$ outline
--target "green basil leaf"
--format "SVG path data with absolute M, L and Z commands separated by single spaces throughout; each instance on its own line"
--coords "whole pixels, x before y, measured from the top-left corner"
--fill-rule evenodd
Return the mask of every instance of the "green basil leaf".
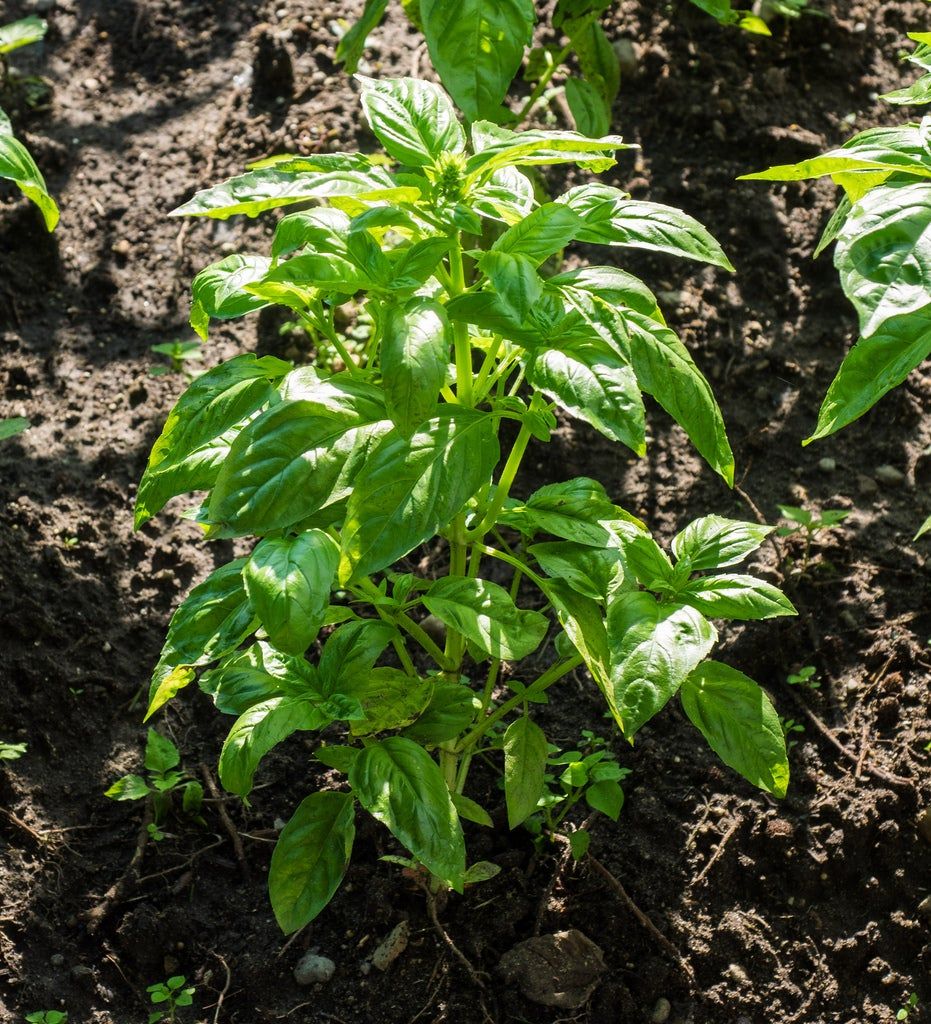
M 430 82 L 409 78 L 377 80 L 356 75 L 362 86 L 362 106 L 371 129 L 389 154 L 403 164 L 415 166 L 435 165 L 443 154 L 464 153 L 466 144 L 465 134 L 457 118 L 455 108 L 441 88 Z
M 489 828 L 493 827 L 493 822 L 488 812 L 473 800 L 461 794 L 451 793 L 452 800 L 461 818 Z M 470 867 L 466 873 L 465 880 L 466 884 L 471 884 L 477 881 L 482 881 L 492 877 L 501 870 L 497 866 L 489 865 L 495 869 L 492 873 L 479 877 L 480 872 L 475 871 L 481 865 L 475 864 Z
M 604 780 L 593 784 L 585 790 L 585 798 L 588 805 L 592 810 L 596 810 L 606 815 L 614 821 L 618 820 L 624 801 L 624 793 L 621 787 L 616 781 Z
M 340 580 L 343 584 L 389 566 L 448 525 L 473 494 L 488 481 L 500 455 L 494 421 L 488 414 L 469 409 L 455 407 L 442 410 L 408 440 L 395 432 L 390 432 L 370 455 L 355 481 L 355 488 L 349 500 L 342 536 Z
M 258 290 L 265 293 L 268 285 L 283 285 L 296 286 L 305 292 L 309 289 L 316 289 L 328 294 L 351 295 L 360 290 L 381 286 L 384 279 L 372 279 L 354 259 L 334 254 L 307 252 L 279 264 L 265 274 L 258 283 Z M 300 292 L 300 299 L 305 296 Z
M 771 526 L 728 519 L 720 516 L 712 515 L 694 520 L 673 538 L 671 547 L 677 561 L 687 561 L 690 572 L 727 567 L 738 563 L 760 547 L 773 530 Z
M 392 305 L 384 313 L 380 355 L 387 409 L 398 431 L 407 438 L 422 424 L 435 413 L 440 389 L 445 382 L 448 369 L 452 332 L 444 307 L 433 300 L 419 299 L 404 307 Z
M 565 633 L 572 645 L 583 658 L 592 677 L 607 699 L 611 691 L 609 642 L 603 609 L 598 602 L 575 591 L 562 580 L 552 579 L 544 581 L 541 588 L 551 602 Z
M 888 321 L 872 337 L 859 339 L 845 357 L 822 403 L 815 431 L 803 444 L 828 436 L 862 416 L 890 390 L 898 385 L 931 354 L 931 307 L 913 314 Z
M 174 406 L 159 437 L 154 444 L 137 493 L 134 525 L 136 530 L 161 510 L 169 499 L 182 493 L 209 488 L 214 484 L 223 460 L 229 452 L 236 428 L 275 397 L 273 384 L 288 372 L 290 365 L 271 357 L 258 358 L 249 354 L 237 357 L 209 370 L 193 381 Z
M 442 773 L 436 763 L 425 750 L 407 738 L 395 736 L 371 744 L 360 751 L 349 771 L 349 783 L 362 806 L 387 827 L 404 846 L 436 876 L 461 892 L 465 867 L 465 846 L 461 826 Z
M 610 126 L 611 105 L 617 95 L 620 85 L 620 68 L 617 56 L 601 25 L 594 17 L 584 17 L 565 26 L 569 36 L 587 86 L 596 90 L 596 94 L 602 99 Z M 568 79 L 567 84 L 567 99 L 569 95 L 569 83 L 577 79 Z
M 468 120 L 499 117 L 502 102 L 521 64 L 525 47 L 531 44 L 535 17 L 533 0 L 462 0 L 453 6 L 445 0 L 420 0 L 420 14 L 431 60 L 445 86 Z
M 285 215 L 277 224 L 271 247 L 271 256 L 275 261 L 307 246 L 317 253 L 327 253 L 348 258 L 347 236 L 350 228 L 350 218 L 343 211 L 327 207 Z
M 742 673 L 726 665 L 708 660 L 696 668 L 684 683 L 680 695 L 685 712 L 721 759 L 754 785 L 780 798 L 785 796 L 789 779 L 789 771 L 784 734 L 777 714 L 765 692 L 754 682 Z
M 269 895 L 278 924 L 285 934 L 291 934 L 314 920 L 331 900 L 342 880 L 349 863 L 354 839 L 354 800 L 351 794 L 327 791 L 312 794 L 303 800 L 281 833 L 272 856 L 268 879 Z
M 427 706 L 432 695 L 434 684 L 432 679 L 412 677 L 399 669 L 384 667 L 370 670 L 366 675 L 353 678 L 345 687 L 345 692 L 360 702 L 364 717 L 351 723 L 351 732 L 355 737 L 404 728 L 412 723 Z
M 895 182 L 876 187 L 853 206 L 837 237 L 835 261 L 844 291 L 857 310 L 862 338 L 869 338 L 895 317 L 913 314 L 931 307 L 931 182 Z
M 379 619 L 360 619 L 345 624 L 336 629 L 327 640 L 319 661 L 319 674 L 326 693 L 331 694 L 345 691 L 355 679 L 367 675 L 372 669 L 376 661 L 397 633 L 396 627 Z
M 483 254 L 479 262 L 482 272 L 488 277 L 493 289 L 494 308 L 502 304 L 506 307 L 506 320 L 522 324 L 528 317 L 532 309 L 542 298 L 544 286 L 543 281 L 535 269 L 532 261 L 525 256 L 502 252 L 491 251 Z
M 536 205 L 533 186 L 528 177 L 515 167 L 503 166 L 494 171 L 483 183 L 470 191 L 468 198 L 472 209 L 482 216 L 503 222 L 510 225 L 516 224 L 531 214 Z
M 0 26 L 0 54 L 7 54 L 21 47 L 39 42 L 45 37 L 47 30 L 47 22 L 43 19 L 33 16 L 29 16 Z
M 309 381 L 300 399 L 284 401 L 265 412 L 239 433 L 218 476 L 209 504 L 209 520 L 237 534 L 262 534 L 292 526 L 348 495 L 352 479 L 380 437 L 390 429 L 380 390 L 342 375 L 323 381 Z
M 339 745 L 326 745 L 318 748 L 314 756 L 323 764 L 345 774 L 348 773 L 359 752 L 357 748 Z
M 167 635 L 150 687 L 150 703 L 146 715 L 147 720 L 179 689 L 193 679 L 193 673 L 186 679 L 182 676 L 171 677 L 179 684 L 173 692 L 160 691 L 160 685 L 175 669 L 201 665 L 218 659 L 236 648 L 254 630 L 256 623 L 254 612 L 246 594 L 242 576 L 245 559 L 237 559 L 214 571 L 188 595 L 172 616 Z
M 668 557 L 648 533 L 630 524 L 618 523 L 613 526 L 614 540 L 622 552 L 626 567 L 630 570 L 641 584 L 650 589 L 657 589 L 663 585 L 673 585 L 675 581 L 674 570 Z
M 537 266 L 553 254 L 558 252 L 577 236 L 583 223 L 572 208 L 561 203 L 552 202 L 540 206 L 524 219 L 507 230 L 494 243 L 491 251 L 527 257 Z
M 238 717 L 254 705 L 289 692 L 286 680 L 272 667 L 279 660 L 272 648 L 263 643 L 258 643 L 227 657 L 215 668 L 203 674 L 199 682 L 200 689 L 210 697 L 219 711 Z M 304 678 L 303 673 L 295 673 L 298 684 Z M 304 662 L 308 670 L 312 667 Z
M 545 791 L 545 776 L 548 745 L 545 734 L 529 717 L 524 716 L 514 721 L 508 726 L 503 739 L 505 792 L 509 828 L 514 829 L 532 815 Z
M 665 321 L 653 294 L 641 280 L 618 268 L 602 266 L 589 266 L 566 272 L 549 279 L 548 284 L 559 289 L 575 308 L 582 312 L 597 325 L 606 303 L 609 308 L 620 306 L 630 308 L 664 325 Z M 596 303 L 594 299 L 603 299 L 604 303 Z
M 418 719 L 404 730 L 404 735 L 418 743 L 433 746 L 459 737 L 474 721 L 481 704 L 475 693 L 463 684 L 440 680 L 436 684 L 430 702 Z
M 366 0 L 362 15 L 340 39 L 335 52 L 335 60 L 344 64 L 347 74 L 355 74 L 368 38 L 369 34 L 382 23 L 389 0 Z
M 308 530 L 292 538 L 265 538 L 257 545 L 243 571 L 246 590 L 257 616 L 266 630 L 273 645 L 288 654 L 301 655 L 312 643 L 322 625 L 338 563 L 339 551 L 337 544 L 322 530 Z
M 493 582 L 461 576 L 451 575 L 437 580 L 424 595 L 422 599 L 426 608 L 448 626 L 458 631 L 485 653 L 497 659 L 513 661 L 526 657 L 538 647 L 548 628 L 548 619 L 537 611 L 518 609 L 507 590 Z
M 147 732 L 147 737 L 144 760 L 144 766 L 149 771 L 162 774 L 177 766 L 180 762 L 180 753 L 174 743 L 169 739 L 160 735 L 156 730 L 149 728 Z
M 606 346 L 598 344 L 568 344 L 560 349 L 537 349 L 526 358 L 527 381 L 534 387 L 553 399 L 569 414 L 586 422 L 612 440 L 623 443 L 640 456 L 646 453 L 645 430 L 645 413 L 638 382 L 633 370 Z
M 225 320 L 239 317 L 268 305 L 267 301 L 245 290 L 245 285 L 260 281 L 266 274 L 271 264 L 270 259 L 261 256 L 234 254 L 205 268 L 196 275 L 192 283 L 192 293 L 193 299 L 190 318 L 190 324 L 204 341 L 208 336 L 207 327 L 211 318 Z
M 487 180 L 489 173 L 505 166 L 517 167 L 567 163 L 573 163 L 597 173 L 607 170 L 616 163 L 613 153 L 620 150 L 639 148 L 635 145 L 625 144 L 620 136 L 606 136 L 596 139 L 588 138 L 575 132 L 534 129 L 516 133 L 487 121 L 481 121 L 472 126 L 474 155 L 468 160 L 466 170 L 471 177 Z
M 59 219 L 59 210 L 54 200 L 49 195 L 45 181 L 37 165 L 24 145 L 10 133 L 6 131 L 0 131 L 0 178 L 10 179 L 30 201 L 36 204 L 42 214 L 47 230 L 51 232 L 55 229 Z
M 569 77 L 565 84 L 565 96 L 577 131 L 586 136 L 603 136 L 611 130 L 611 110 L 602 93 L 587 80 L 576 77 Z
M 768 583 L 750 576 L 733 574 L 694 579 L 678 593 L 678 598 L 697 609 L 709 618 L 718 618 L 742 620 L 758 620 L 787 615 L 796 615 L 797 611 L 787 597 L 775 587 Z
M 567 541 L 559 541 L 535 544 L 527 549 L 548 576 L 561 580 L 578 592 L 596 601 L 604 602 L 609 593 L 625 588 L 625 569 L 621 549 L 614 547 L 598 548 Z
M 133 774 L 129 774 L 119 779 L 110 786 L 103 795 L 108 798 L 119 801 L 128 801 L 144 799 L 153 791 L 144 778 Z
M 716 630 L 697 610 L 681 604 L 660 603 L 648 592 L 634 592 L 617 595 L 607 603 L 607 631 L 610 648 L 610 678 L 609 705 L 625 736 L 632 742 L 637 731 L 658 712 L 679 689 L 687 676 L 708 654 L 717 636 Z
M 272 749 L 296 731 L 315 731 L 323 728 L 333 720 L 308 697 L 281 696 L 271 698 L 253 706 L 237 719 L 224 742 L 219 761 L 219 772 L 221 783 L 230 792 L 246 798 L 252 788 L 254 774 L 262 758 Z
M 733 271 L 732 265 L 715 239 L 698 221 L 678 209 L 660 204 L 631 199 L 627 194 L 615 188 L 596 182 L 573 188 L 559 199 L 578 215 L 583 226 L 576 236 L 578 240 L 598 244 L 630 247 L 668 253 L 709 263 Z

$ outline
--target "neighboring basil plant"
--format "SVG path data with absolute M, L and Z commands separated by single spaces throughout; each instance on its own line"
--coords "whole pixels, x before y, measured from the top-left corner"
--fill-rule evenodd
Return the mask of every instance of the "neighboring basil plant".
M 457 889 L 488 872 L 468 870 L 461 818 L 490 826 L 489 812 L 464 792 L 474 757 L 502 757 L 509 824 L 520 826 L 544 798 L 548 743 L 530 711 L 560 679 L 584 665 L 628 741 L 674 696 L 720 757 L 756 785 L 782 797 L 789 776 L 779 719 L 764 692 L 742 673 L 708 658 L 718 634 L 711 620 L 770 618 L 795 612 L 788 600 L 770 584 L 731 569 L 761 544 L 770 528 L 712 517 L 696 520 L 673 540 L 671 558 L 595 479 L 579 478 L 547 484 L 523 499 L 511 494 L 528 445 L 551 440 L 557 408 L 642 455 L 646 448 L 643 391 L 674 416 L 715 471 L 731 485 L 734 466 L 722 419 L 708 384 L 641 281 L 615 266 L 581 267 L 546 278 L 540 266 L 573 241 L 660 251 L 730 268 L 718 244 L 694 218 L 593 181 L 539 205 L 525 168 L 564 162 L 597 172 L 611 167 L 623 140 L 547 131 L 513 132 L 479 121 L 466 134 L 446 93 L 426 81 L 361 79 L 364 114 L 392 161 L 352 153 L 270 159 L 256 169 L 201 192 L 174 213 L 219 218 L 318 201 L 277 221 L 269 255 L 232 254 L 194 278 L 192 324 L 205 337 L 209 324 L 278 303 L 294 311 L 319 343 L 341 352 L 346 368 L 328 375 L 269 356 L 240 355 L 204 373 L 183 393 L 155 444 L 136 499 L 137 528 L 183 492 L 209 492 L 189 514 L 211 538 L 259 538 L 250 553 L 216 569 L 176 610 L 151 684 L 149 717 L 195 679 L 232 723 L 218 768 L 225 789 L 246 799 L 263 756 L 296 731 L 322 738 L 315 756 L 342 775 L 342 783 L 304 797 L 277 843 L 268 883 L 277 920 L 288 933 L 314 919 L 336 891 L 350 858 L 357 804 L 381 821 L 440 887 Z M 354 363 L 335 325 L 364 311 L 375 325 L 362 358 Z
M 836 243 L 834 259 L 844 291 L 858 313 L 860 337 L 842 362 L 822 404 L 815 430 L 804 444 L 830 435 L 859 418 L 890 390 L 898 385 L 931 353 L 931 262 L 929 244 L 931 229 L 931 117 L 916 123 L 869 129 L 855 136 L 841 147 L 796 164 L 773 167 L 765 171 L 744 176 L 742 180 L 793 181 L 829 176 L 844 193 L 816 248 L 815 258 L 831 243 Z M 901 104 L 931 103 L 930 73 L 908 88 L 887 95 L 884 99 Z M 909 36 L 919 44 L 910 60 L 931 73 L 931 33 L 914 33 Z
M 59 209 L 49 193 L 43 177 L 29 151 L 14 135 L 10 119 L 0 107 L 0 177 L 13 181 L 26 197 L 36 204 L 43 216 L 48 231 L 53 231 L 59 221 Z M 5 85 L 7 80 L 6 56 L 13 51 L 41 40 L 46 35 L 47 25 L 44 20 L 34 17 L 29 17 L 0 27 L 0 85 Z

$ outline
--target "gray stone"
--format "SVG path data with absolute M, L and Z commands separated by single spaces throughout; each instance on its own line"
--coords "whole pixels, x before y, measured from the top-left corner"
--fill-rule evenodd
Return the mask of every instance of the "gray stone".
M 928 844 L 931 845 L 931 806 L 919 814 L 916 823 L 919 832 Z
M 294 969 L 293 975 L 297 985 L 306 986 L 317 984 L 327 984 L 332 978 L 336 969 L 335 963 L 328 958 L 311 952 L 304 955 L 298 962 Z
M 650 1017 L 652 1024 L 666 1024 L 670 1017 L 672 1008 L 669 1000 L 662 996 L 657 1002 Z
M 372 955 L 372 963 L 379 970 L 384 972 L 406 949 L 409 941 L 410 929 L 407 921 L 402 921 L 394 928 L 375 950 Z
M 825 457 L 820 460 L 818 464 L 819 470 L 825 473 L 833 473 L 836 469 L 836 460 L 829 457 Z
M 898 469 L 888 464 L 885 464 L 878 467 L 875 471 L 875 478 L 881 483 L 890 486 L 896 486 L 901 484 L 905 479 L 905 475 Z

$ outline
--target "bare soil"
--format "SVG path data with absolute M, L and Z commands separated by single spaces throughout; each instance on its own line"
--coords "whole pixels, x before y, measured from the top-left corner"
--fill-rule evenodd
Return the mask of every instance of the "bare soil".
M 568 423 L 520 483 L 525 490 L 559 475 L 591 474 L 665 538 L 697 514 L 777 518 L 777 502 L 852 510 L 842 528 L 818 538 L 812 567 L 799 573 L 797 540 L 764 549 L 758 568 L 787 584 L 801 617 L 726 630 L 723 657 L 767 685 L 782 715 L 797 721 L 789 798 L 777 804 L 720 767 L 683 716 L 671 706 L 629 747 L 612 733 L 612 746 L 631 771 L 621 823 L 596 825 L 592 850 L 692 969 L 690 980 L 599 875 L 584 864 L 557 869 L 558 851 L 535 852 L 526 833 L 470 829 L 471 854 L 502 866 L 499 877 L 449 901 L 441 918 L 453 941 L 488 979 L 478 990 L 430 925 L 421 893 L 378 856 L 396 851 L 383 829 L 362 821 L 354 864 L 332 906 L 287 949 L 264 893 L 272 830 L 323 777 L 299 740 L 268 758 L 250 806 L 226 804 L 246 847 L 247 877 L 212 804 L 203 829 L 173 821 L 163 842 L 146 844 L 139 873 L 95 932 L 84 916 L 125 873 L 136 845 L 141 809 L 102 798 L 112 779 L 139 766 L 144 735 L 139 703 L 174 603 L 232 549 L 200 543 L 196 526 L 166 514 L 134 536 L 130 508 L 148 450 L 184 382 L 180 375 L 151 377 L 152 344 L 186 337 L 187 289 L 195 271 L 225 252 L 266 246 L 272 219 L 182 224 L 165 215 L 193 192 L 269 152 L 372 147 L 350 82 L 332 62 L 336 7 L 313 0 L 61 0 L 48 4 L 8 2 L 2 20 L 48 7 L 48 40 L 15 63 L 49 79 L 48 107 L 11 106 L 63 210 L 60 230 L 48 237 L 34 209 L 8 190 L 0 193 L 0 415 L 28 415 L 34 427 L 0 449 L 0 739 L 28 743 L 27 755 L 0 768 L 0 1019 L 14 1021 L 33 1009 L 66 1008 L 74 1024 L 134 1024 L 147 1020 L 145 986 L 179 972 L 197 986 L 196 1006 L 180 1020 L 228 1022 L 574 1022 L 640 1024 L 671 1002 L 671 1022 L 701 1024 L 885 1024 L 915 991 L 918 1022 L 931 1012 L 929 920 L 918 908 L 931 891 L 931 855 L 915 821 L 929 806 L 931 581 L 926 543 L 909 540 L 928 511 L 931 377 L 920 372 L 840 437 L 802 449 L 833 371 L 854 336 L 854 319 L 827 257 L 809 258 L 835 200 L 830 183 L 773 188 L 734 181 L 739 173 L 809 156 L 865 127 L 905 119 L 876 96 L 906 80 L 898 59 L 907 31 L 927 29 L 927 6 L 916 2 L 827 2 L 828 17 L 779 24 L 771 41 L 724 31 L 687 5 L 622 0 L 611 31 L 632 40 L 639 60 L 616 102 L 616 130 L 644 147 L 605 176 L 637 196 L 681 206 L 715 231 L 739 269 L 735 277 L 647 255 L 621 256 L 661 294 L 670 318 L 716 386 L 737 456 L 740 491 L 731 492 L 703 466 L 678 429 L 656 410 L 650 455 L 644 461 Z M 495 971 L 503 952 L 538 931 L 580 930 L 602 947 L 608 973 L 578 1012 L 534 1005 Z M 216 761 L 224 726 L 204 696 L 194 693 L 161 718 L 191 771 Z M 610 733 L 592 684 L 582 675 L 566 682 L 546 715 L 554 741 L 571 746 L 583 728 Z M 371 74 L 427 73 L 426 54 L 395 7 L 368 54 Z M 211 364 L 246 348 L 290 352 L 271 317 L 215 328 L 206 358 Z M 337 974 L 322 988 L 299 989 L 291 970 L 308 948 L 334 959 Z M 401 919 L 410 922 L 411 943 L 385 974 L 369 966 L 371 951 Z M 822 686 L 813 692 L 785 685 L 788 673 L 813 664 Z M 883 481 L 882 465 L 904 474 L 897 486 Z

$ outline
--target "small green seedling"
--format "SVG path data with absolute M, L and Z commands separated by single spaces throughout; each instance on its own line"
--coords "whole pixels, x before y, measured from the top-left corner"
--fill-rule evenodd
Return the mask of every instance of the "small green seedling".
M 788 675 L 786 680 L 789 685 L 803 687 L 809 690 L 814 691 L 820 689 L 821 683 L 817 676 L 817 671 L 814 666 L 808 665 L 803 667 L 796 673 L 792 673 Z
M 0 741 L 0 761 L 10 761 L 18 759 L 27 752 L 27 744 L 23 743 L 14 744 Z
M 66 1024 L 68 1017 L 67 1012 L 52 1010 L 44 1010 L 42 1011 L 35 1011 L 26 1015 L 25 1020 L 30 1024 Z
M 158 364 L 150 369 L 150 375 L 154 377 L 177 373 L 182 373 L 190 380 L 197 376 L 190 364 L 203 360 L 203 345 L 199 340 L 189 341 L 176 340 L 172 342 L 155 344 L 150 347 L 152 351 L 168 358 L 168 364 Z
M 131 774 L 124 776 L 111 785 L 104 795 L 112 799 L 121 801 L 151 799 L 153 803 L 153 822 L 148 826 L 152 840 L 159 841 L 165 836 L 160 827 L 164 823 L 171 808 L 174 794 L 181 793 L 183 813 L 198 820 L 203 800 L 203 789 L 200 783 L 177 770 L 181 755 L 173 742 L 152 729 L 148 729 L 144 764 L 148 774 L 148 780 L 139 775 Z
M 918 1005 L 918 995 L 913 991 L 903 1005 L 896 1013 L 896 1021 L 903 1021 L 908 1020 L 912 1012 L 916 1010 Z
M 195 991 L 195 987 L 185 987 L 186 981 L 185 976 L 173 976 L 165 982 L 160 982 L 147 987 L 151 1003 L 158 1005 L 167 1004 L 164 1009 L 159 1009 L 151 1013 L 148 1018 L 148 1024 L 155 1024 L 162 1021 L 167 1021 L 173 1024 L 177 1019 L 177 1009 L 191 1005 Z
M 31 422 L 25 417 L 12 417 L 0 419 L 0 441 L 5 440 L 18 435 L 22 433 L 31 426 Z M 0 161 L 2 161 L 2 156 L 0 156 Z M 2 170 L 2 165 L 0 165 L 0 170 Z
M 782 517 L 790 521 L 790 525 L 779 527 L 776 532 L 779 537 L 790 537 L 804 532 L 804 550 L 800 565 L 800 572 L 805 573 L 810 565 L 812 541 L 816 533 L 837 528 L 849 515 L 849 511 L 841 510 L 824 510 L 819 514 L 806 508 L 784 505 L 778 505 Z
M 780 716 L 779 721 L 784 735 L 786 739 L 786 748 L 790 751 L 796 746 L 798 741 L 790 737 L 794 734 L 800 734 L 805 732 L 805 726 L 793 719 Z
M 583 799 L 591 810 L 604 814 L 616 822 L 624 803 L 624 793 L 620 783 L 631 771 L 617 764 L 616 757 L 607 747 L 607 741 L 589 730 L 583 730 L 581 749 L 562 752 L 550 743 L 544 778 L 544 791 L 537 805 L 539 811 L 524 822 L 526 828 L 540 837 L 561 835 L 568 840 L 575 859 L 581 859 L 587 851 L 590 837 L 584 828 L 566 833 L 565 824 L 569 812 Z

